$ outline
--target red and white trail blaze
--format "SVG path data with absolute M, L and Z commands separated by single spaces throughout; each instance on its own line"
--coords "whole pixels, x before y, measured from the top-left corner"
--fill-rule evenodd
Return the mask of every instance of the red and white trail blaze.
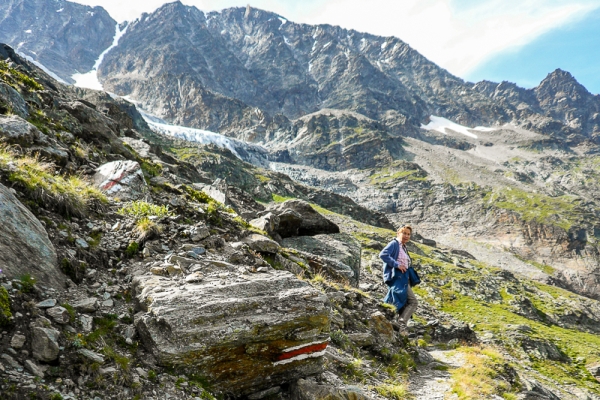
M 285 349 L 278 359 L 273 365 L 279 365 L 301 360 L 323 356 L 328 345 L 329 341 L 328 340 L 323 342 L 313 342 L 297 346 L 292 347 Z

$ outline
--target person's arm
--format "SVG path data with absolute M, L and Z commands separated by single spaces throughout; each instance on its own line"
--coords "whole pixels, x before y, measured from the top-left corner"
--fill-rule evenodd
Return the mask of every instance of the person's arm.
M 391 254 L 396 243 L 396 242 L 397 241 L 393 240 L 380 252 L 379 256 L 382 261 L 388 265 L 393 267 L 394 268 L 398 268 L 398 263 L 391 255 Z

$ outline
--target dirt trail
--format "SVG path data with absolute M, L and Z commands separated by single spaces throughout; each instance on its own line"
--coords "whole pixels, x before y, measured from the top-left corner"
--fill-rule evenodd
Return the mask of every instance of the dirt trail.
M 440 400 L 457 399 L 456 395 L 451 393 L 451 377 L 449 371 L 441 369 L 445 366 L 449 369 L 458 368 L 465 364 L 464 356 L 460 353 L 453 350 L 433 350 L 429 352 L 436 361 L 419 367 L 419 372 L 410 377 L 409 390 L 416 400 Z

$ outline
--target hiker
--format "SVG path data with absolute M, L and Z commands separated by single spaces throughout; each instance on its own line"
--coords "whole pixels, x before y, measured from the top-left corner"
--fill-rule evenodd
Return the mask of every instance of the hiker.
M 380 252 L 379 256 L 384 263 L 383 270 L 383 279 L 389 289 L 384 302 L 395 305 L 398 315 L 398 322 L 400 325 L 400 331 L 406 331 L 408 321 L 416 310 L 418 305 L 418 301 L 411 288 L 411 282 L 407 271 L 412 262 L 405 245 L 410 239 L 412 232 L 412 227 L 408 225 L 403 225 L 397 232 L 397 236 Z M 413 275 L 413 285 L 418 283 L 418 276 Z

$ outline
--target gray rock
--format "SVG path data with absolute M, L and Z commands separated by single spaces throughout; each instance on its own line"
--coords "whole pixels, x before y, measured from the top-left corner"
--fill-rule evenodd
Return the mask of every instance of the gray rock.
M 100 354 L 87 349 L 80 349 L 76 352 L 78 353 L 90 360 L 98 363 L 103 364 L 105 359 L 104 360 L 104 356 Z
M 224 263 L 209 263 L 203 269 L 206 278 L 199 284 L 185 286 L 184 290 L 167 278 L 147 275 L 135 276 L 132 285 L 137 302 L 144 312 L 136 314 L 135 323 L 139 336 L 161 365 L 180 366 L 201 369 L 205 377 L 216 387 L 240 396 L 249 394 L 304 376 L 320 372 L 322 368 L 322 355 L 329 337 L 329 305 L 326 297 L 288 272 L 272 270 L 267 273 L 240 275 L 239 267 Z M 290 351 L 301 349 L 306 346 L 306 354 L 290 356 Z M 236 368 L 235 376 L 228 373 L 229 368 Z M 321 345 L 317 348 L 307 346 L 316 343 Z
M 47 299 L 43 301 L 36 304 L 36 307 L 44 309 L 55 307 L 57 303 L 57 300 L 55 299 Z
M 29 371 L 34 375 L 38 377 L 43 378 L 44 376 L 44 369 L 39 366 L 32 361 L 27 359 L 24 363 L 25 368 Z
M 368 325 L 371 331 L 372 332 L 383 340 L 387 342 L 391 342 L 394 337 L 394 332 L 393 327 L 390 321 L 386 318 L 384 314 L 379 311 L 370 314 L 368 321 Z
M 376 342 L 374 337 L 371 333 L 363 332 L 358 332 L 356 333 L 350 333 L 347 335 L 349 340 L 357 346 L 360 347 L 367 347 L 372 345 Z
M 600 363 L 592 363 L 594 364 L 587 365 L 586 368 L 590 373 L 592 376 L 596 377 L 600 377 Z
M 2 359 L 9 365 L 13 368 L 15 369 L 19 369 L 22 368 L 21 364 L 18 363 L 14 358 L 7 354 L 1 354 L 0 357 Z
M 243 239 L 242 238 L 242 242 L 247 244 L 251 249 L 259 252 L 272 253 L 277 253 L 280 247 L 278 243 L 262 235 L 253 233 Z
M 269 206 L 267 210 L 278 216 L 280 220 L 279 224 L 276 230 L 279 235 L 283 238 L 294 236 L 312 236 L 320 234 L 326 234 L 339 233 L 340 231 L 338 226 L 320 214 L 311 207 L 309 203 L 301 200 L 288 200 L 282 203 Z M 297 226 L 298 221 L 295 212 L 300 216 L 299 226 Z M 290 210 L 294 213 L 285 213 Z
M 105 368 L 100 368 L 99 371 L 100 375 L 114 375 L 117 373 L 117 369 L 114 367 L 109 367 Z
M 262 399 L 268 396 L 274 395 L 280 392 L 281 388 L 282 387 L 277 386 L 258 392 L 254 393 L 248 396 L 248 400 L 257 400 Z
M 56 323 L 61 324 L 67 324 L 70 320 L 70 315 L 67 309 L 63 307 L 59 306 L 55 307 L 53 307 L 46 310 L 46 312 Z
M 148 378 L 148 372 L 144 369 L 140 367 L 138 367 L 135 369 L 138 375 L 146 379 Z
M 559 400 L 561 397 L 556 396 L 553 392 L 543 385 L 537 381 L 533 379 L 521 379 L 525 390 L 520 398 L 524 400 Z
M 172 255 L 167 259 L 167 263 L 173 264 L 186 269 L 191 265 L 197 262 L 195 258 L 189 258 L 176 255 Z
M 105 164 L 96 169 L 96 173 L 93 177 L 94 184 L 101 190 L 109 196 L 113 197 L 117 197 L 123 200 L 136 200 L 144 198 L 148 190 L 139 162 L 127 160 L 125 161 L 116 161 Z
M 565 354 L 553 343 L 549 341 L 541 339 L 537 339 L 528 337 L 523 337 L 521 340 L 521 347 L 530 355 L 537 358 L 543 359 L 547 359 L 555 361 L 561 361 L 565 362 L 570 361 L 569 357 Z
M 273 213 L 269 212 L 268 213 L 258 218 L 249 221 L 250 225 L 258 229 L 262 230 L 266 232 L 270 235 L 274 234 L 279 226 L 280 222 L 280 218 Z
M 358 286 L 360 274 L 361 247 L 359 242 L 351 236 L 347 234 L 331 234 L 329 235 L 303 236 L 284 239 L 282 243 L 284 247 L 292 248 L 303 252 L 303 255 L 316 262 L 327 273 L 331 275 L 335 278 L 341 278 L 346 279 L 354 286 Z
M 86 240 L 85 240 L 81 238 L 77 238 L 75 241 L 76 246 L 83 249 L 88 249 L 89 247 L 89 245 Z
M 19 333 L 18 333 L 14 335 L 13 336 L 10 343 L 11 347 L 15 349 L 21 349 L 24 345 L 26 341 L 26 336 Z
M 1 81 L 0 86 L 0 105 L 8 105 L 13 113 L 24 119 L 28 118 L 29 114 L 28 108 L 27 104 L 21 95 L 17 91 L 7 84 Z
M 91 312 L 95 312 L 98 308 L 99 306 L 98 299 L 93 297 L 91 298 L 87 298 L 79 301 L 73 304 L 73 306 L 77 311 L 86 313 Z
M 134 327 L 130 325 L 126 327 L 123 332 L 123 336 L 126 338 L 132 339 L 135 337 L 136 333 L 136 331 Z
M 417 359 L 418 363 L 423 364 L 429 364 L 435 361 L 434 357 L 427 351 L 426 350 L 422 348 L 417 346 L 416 348 L 417 352 Z
M 185 281 L 188 283 L 194 283 L 201 282 L 204 278 L 202 274 L 198 272 L 194 272 L 187 276 L 186 275 Z
M 225 180 L 219 178 L 214 181 L 212 185 L 206 186 L 201 190 L 205 193 L 211 197 L 215 200 L 227 206 L 229 203 L 227 196 L 228 190 L 227 184 Z
M 37 143 L 47 143 L 48 138 L 33 125 L 17 115 L 5 116 L 0 114 L 0 137 L 4 139 L 4 141 L 10 144 L 17 144 L 26 147 L 30 147 Z M 0 85 L 0 93 L 2 87 Z
M 292 385 L 290 392 L 292 393 L 291 400 L 318 400 L 322 399 L 349 400 L 370 400 L 371 398 L 366 395 L 357 387 L 337 386 L 326 384 L 320 384 L 308 379 L 299 379 L 296 383 Z
M 84 332 L 91 332 L 93 328 L 93 317 L 86 315 L 81 315 L 79 318 L 82 328 Z
M 202 225 L 203 226 L 196 227 L 194 232 L 191 237 L 192 241 L 197 242 L 206 238 L 210 235 L 210 231 L 206 226 Z
M 54 360 L 58 357 L 59 351 L 58 339 L 60 334 L 60 331 L 50 328 L 34 327 L 32 330 L 32 353 L 34 358 L 40 361 L 48 362 Z
M 55 250 L 49 239 L 44 227 L 28 209 L 24 207 L 8 188 L 0 184 L 0 228 L 0 264 L 5 275 L 9 277 L 14 277 L 29 274 L 44 285 L 59 289 L 64 288 L 65 277 L 57 266 L 57 258 Z

